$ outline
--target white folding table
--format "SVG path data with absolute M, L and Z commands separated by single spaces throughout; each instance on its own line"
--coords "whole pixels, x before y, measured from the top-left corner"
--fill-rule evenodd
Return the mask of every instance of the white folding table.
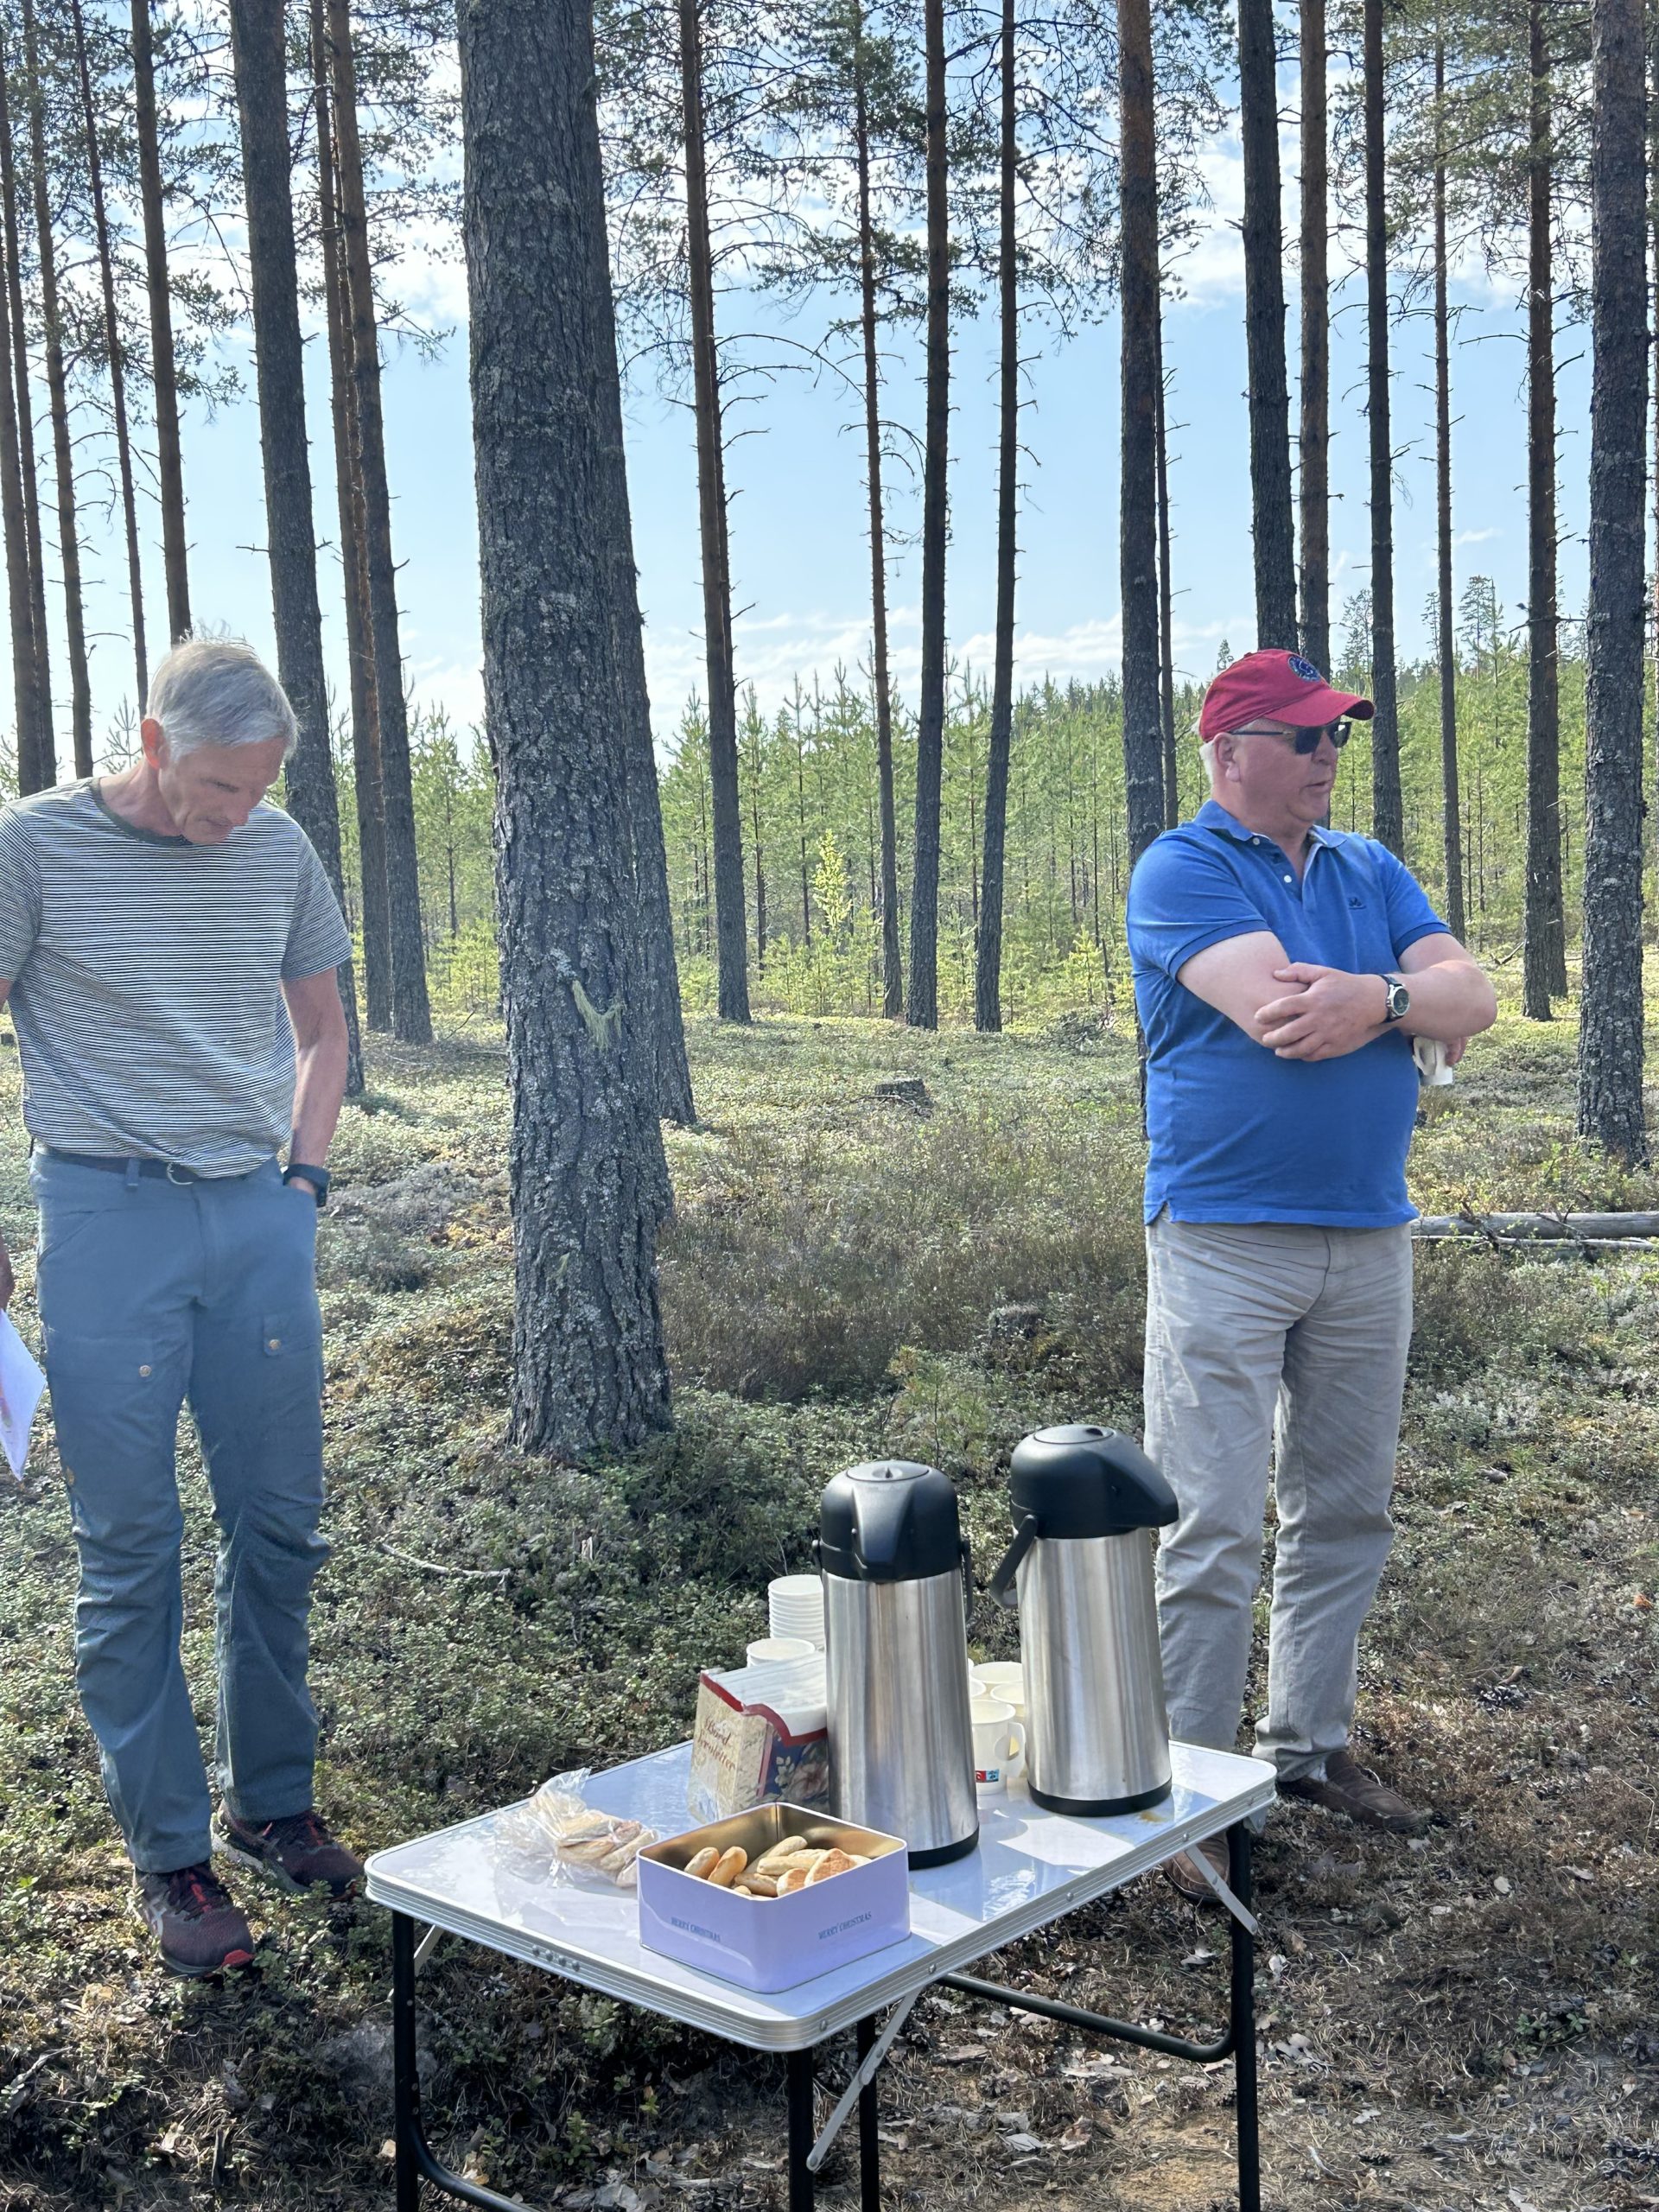
M 416 1923 L 424 1923 L 563 1977 L 570 1982 L 751 2049 L 786 2055 L 791 2212 L 813 2212 L 813 2049 L 849 2025 L 857 2031 L 862 2212 L 879 2212 L 875 2016 L 937 1985 L 1198 2063 L 1235 2062 L 1240 2212 L 1260 2212 L 1251 1925 L 1232 1917 L 1228 2027 L 1205 2044 L 967 1976 L 960 1969 L 1147 1872 L 1203 1839 L 1226 1833 L 1231 1891 L 1248 1911 L 1250 1892 L 1249 1818 L 1273 1801 L 1274 1770 L 1255 1759 L 1175 1745 L 1172 1796 L 1148 1811 L 1092 1821 L 1052 1814 L 1033 1804 L 1021 1786 L 981 1802 L 981 1845 L 963 1859 L 911 1874 L 911 1933 L 906 1940 L 810 1980 L 766 1995 L 749 1992 L 645 1949 L 639 1940 L 635 1893 L 546 1881 L 513 1847 L 499 1811 L 378 1853 L 367 1862 L 367 1896 L 391 1910 L 397 2212 L 418 2212 L 421 2179 L 488 2212 L 524 2212 L 521 2205 L 445 2167 L 423 2132 L 416 2061 Z M 586 1795 L 597 1808 L 644 1821 L 664 1836 L 686 1830 L 690 1745 L 683 1745 L 592 1777 Z

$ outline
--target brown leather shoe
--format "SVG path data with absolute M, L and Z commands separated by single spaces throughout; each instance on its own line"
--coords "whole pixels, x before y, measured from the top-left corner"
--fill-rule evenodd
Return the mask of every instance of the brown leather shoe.
M 1423 1834 L 1430 1824 L 1431 1815 L 1415 1808 L 1372 1771 L 1361 1766 L 1346 1748 L 1327 1756 L 1324 1779 L 1308 1776 L 1279 1783 L 1279 1795 L 1299 1797 L 1345 1815 L 1356 1823 L 1397 1834 L 1414 1835 Z
M 1201 1905 L 1221 1906 L 1221 1902 L 1195 1863 L 1200 1854 L 1224 1881 L 1229 1869 L 1228 1847 L 1224 1836 L 1216 1836 L 1204 1840 L 1191 1851 L 1181 1853 L 1164 1864 L 1165 1877 L 1183 1897 Z

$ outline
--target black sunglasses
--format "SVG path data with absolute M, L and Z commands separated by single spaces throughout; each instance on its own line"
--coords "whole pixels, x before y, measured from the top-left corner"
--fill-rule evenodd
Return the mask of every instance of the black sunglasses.
M 1226 733 L 1234 736 L 1263 735 L 1290 742 L 1296 754 L 1306 757 L 1314 753 L 1321 739 L 1328 735 L 1334 748 L 1338 751 L 1345 747 L 1352 733 L 1351 721 L 1343 718 L 1331 724 L 1306 727 L 1289 732 L 1279 730 L 1246 729 Z

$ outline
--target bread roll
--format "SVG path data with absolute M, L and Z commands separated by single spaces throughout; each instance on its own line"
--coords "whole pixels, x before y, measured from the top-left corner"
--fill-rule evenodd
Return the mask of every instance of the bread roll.
M 837 1847 L 826 1853 L 809 1872 L 807 1878 L 807 1885 L 811 1885 L 851 1869 L 855 1863 L 852 1857 Z
M 683 1871 L 695 1878 L 707 1878 L 721 1855 L 715 1847 L 707 1847 L 698 1851 L 687 1864 Z
M 720 1854 L 707 1878 L 715 1886 L 730 1887 L 738 1875 L 744 1872 L 747 1865 L 747 1853 L 740 1847 L 734 1846 Z

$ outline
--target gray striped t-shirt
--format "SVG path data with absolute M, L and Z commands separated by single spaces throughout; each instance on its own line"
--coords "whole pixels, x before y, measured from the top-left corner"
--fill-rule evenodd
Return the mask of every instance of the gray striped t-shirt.
M 163 1158 L 210 1176 L 244 1173 L 275 1154 L 290 1134 L 296 1070 L 293 1040 L 279 984 L 340 965 L 352 949 L 342 916 L 315 849 L 296 822 L 265 804 L 220 844 L 201 845 L 145 831 L 115 817 L 87 781 L 32 795 L 0 810 L 0 976 L 9 980 L 24 1082 L 23 1120 L 33 1138 L 52 1148 L 72 1153 Z

